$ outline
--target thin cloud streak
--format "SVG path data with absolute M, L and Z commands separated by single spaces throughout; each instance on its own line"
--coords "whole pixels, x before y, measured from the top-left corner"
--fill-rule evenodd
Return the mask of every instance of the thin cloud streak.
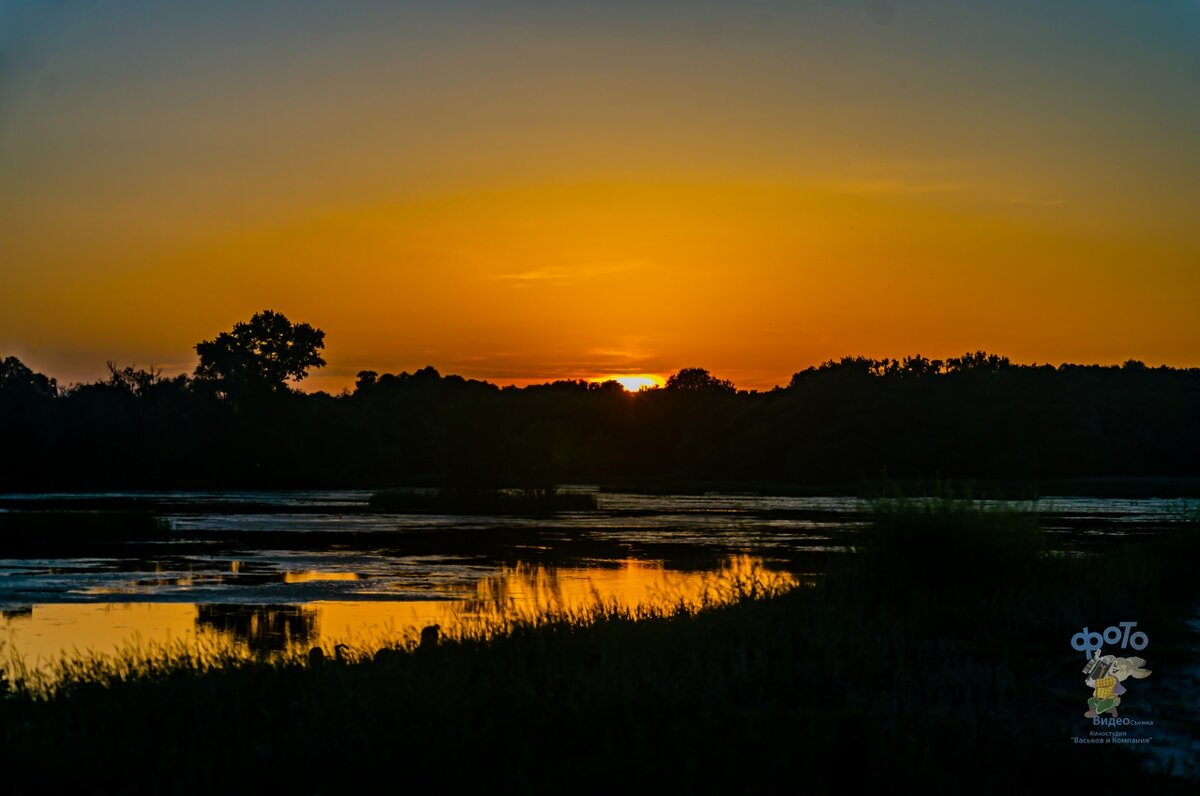
M 537 283 L 565 284 L 620 273 L 632 271 L 640 267 L 641 263 L 611 263 L 606 264 L 567 266 L 553 266 L 517 272 L 497 274 L 492 279 L 517 285 Z

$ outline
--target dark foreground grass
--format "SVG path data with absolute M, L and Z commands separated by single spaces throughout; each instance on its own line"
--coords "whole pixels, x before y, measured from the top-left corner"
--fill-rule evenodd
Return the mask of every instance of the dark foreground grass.
M 1198 542 L 1193 528 L 1085 558 L 1046 555 L 1036 526 L 1018 512 L 969 510 L 952 501 L 884 506 L 858 553 L 817 586 L 692 613 L 638 617 L 602 610 L 588 619 L 516 625 L 500 638 L 454 640 L 432 649 L 398 652 L 355 663 L 304 664 L 237 660 L 218 670 L 188 664 L 118 671 L 80 669 L 47 695 L 18 688 L 0 702 L 0 754 L 8 792 L 34 793 L 75 788 L 88 792 L 350 792 L 379 777 L 401 793 L 474 788 L 503 791 L 846 792 L 1027 792 L 1076 787 L 1091 793 L 1194 792 L 1195 783 L 1151 771 L 1146 756 L 1116 746 L 1080 747 L 1070 737 L 1089 733 L 1081 654 L 1070 649 L 1070 636 L 1081 628 L 1135 619 L 1152 640 L 1146 654 L 1155 676 L 1131 685 L 1124 715 L 1150 715 L 1150 705 L 1170 707 L 1162 686 L 1192 661 L 1184 619 L 1193 609 Z

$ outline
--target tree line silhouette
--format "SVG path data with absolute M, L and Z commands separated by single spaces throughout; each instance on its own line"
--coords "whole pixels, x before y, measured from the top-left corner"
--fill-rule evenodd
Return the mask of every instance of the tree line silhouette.
M 65 388 L 10 356 L 0 362 L 0 489 L 373 487 L 390 485 L 539 486 L 560 483 L 758 482 L 824 484 L 881 478 L 1045 480 L 1058 478 L 1200 476 L 1200 369 L 1151 368 L 1132 360 L 1121 366 L 1014 364 L 1004 357 L 978 351 L 942 361 L 914 355 L 900 360 L 848 357 L 796 372 L 786 387 L 746 392 L 698 367 L 673 373 L 664 387 L 631 395 L 615 382 L 559 381 L 517 389 L 440 373 L 430 365 L 411 373 L 360 372 L 353 388 L 340 395 L 299 392 L 288 383 L 323 365 L 324 332 L 269 311 L 195 346 L 201 362 L 190 377 L 110 364 L 107 378 Z

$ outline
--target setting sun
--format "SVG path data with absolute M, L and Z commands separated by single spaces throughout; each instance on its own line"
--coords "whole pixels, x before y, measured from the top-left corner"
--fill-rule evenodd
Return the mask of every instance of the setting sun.
M 635 393 L 645 389 L 653 389 L 665 385 L 665 380 L 660 376 L 652 374 L 637 374 L 635 375 L 612 375 L 595 378 L 593 382 L 599 383 L 607 381 L 615 381 L 621 384 L 627 391 Z

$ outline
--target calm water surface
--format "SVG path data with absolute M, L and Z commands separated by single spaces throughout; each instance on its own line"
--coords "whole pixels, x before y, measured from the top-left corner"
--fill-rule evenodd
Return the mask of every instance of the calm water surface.
M 582 611 L 598 604 L 650 608 L 720 602 L 753 587 L 777 588 L 822 572 L 829 559 L 847 549 L 864 519 L 865 504 L 854 498 L 598 495 L 600 511 L 562 514 L 550 519 L 383 514 L 366 512 L 367 491 L 221 492 L 3 496 L 8 506 L 47 498 L 86 501 L 102 497 L 136 500 L 165 515 L 173 529 L 169 540 L 113 545 L 84 557 L 0 560 L 0 661 L 42 669 L 66 653 L 105 654 L 132 647 L 148 649 L 161 644 L 232 645 L 259 652 L 344 642 L 363 651 L 414 637 L 423 626 L 436 623 L 449 631 L 493 626 L 501 620 L 551 611 Z M 1150 530 L 1180 517 L 1181 501 L 1056 498 L 1022 506 L 1038 511 L 1059 547 L 1085 545 L 1107 537 Z

